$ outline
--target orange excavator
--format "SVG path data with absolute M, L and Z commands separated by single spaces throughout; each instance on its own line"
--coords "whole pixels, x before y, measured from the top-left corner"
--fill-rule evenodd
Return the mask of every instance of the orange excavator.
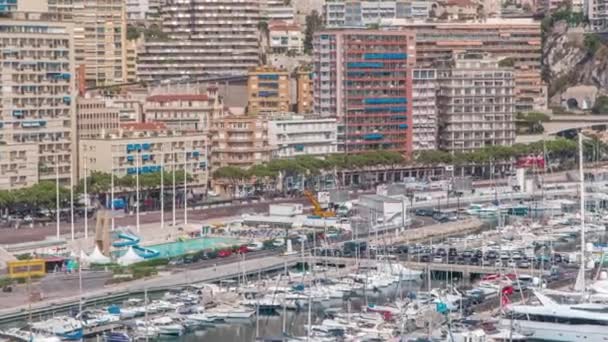
M 325 218 L 330 217 L 335 217 L 336 215 L 334 211 L 323 209 L 314 194 L 307 190 L 304 191 L 304 196 L 308 199 L 313 206 L 313 214 L 317 216 Z

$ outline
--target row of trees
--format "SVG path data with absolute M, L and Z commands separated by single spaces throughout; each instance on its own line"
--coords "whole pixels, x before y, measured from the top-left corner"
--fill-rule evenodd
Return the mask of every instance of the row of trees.
M 56 193 L 57 189 L 55 181 L 42 181 L 32 186 L 14 190 L 0 190 L 0 212 L 5 213 L 10 210 L 33 215 L 42 209 L 54 216 L 56 211 Z M 112 179 L 109 173 L 93 171 L 87 176 L 87 195 L 94 200 L 111 192 Z M 152 173 L 139 175 L 140 198 L 145 199 L 153 192 L 157 192 L 161 183 L 161 172 Z M 127 175 L 122 177 L 114 176 L 114 188 L 116 193 L 123 192 L 132 193 L 136 186 L 136 177 L 132 175 Z M 70 206 L 70 187 L 60 186 L 59 191 L 60 207 L 65 208 Z M 74 191 L 75 203 L 84 193 L 84 180 L 80 180 L 75 186 Z M 167 188 L 171 187 L 173 180 L 173 174 L 165 171 L 163 181 Z M 184 172 L 175 172 L 176 184 L 183 184 Z M 187 180 L 192 182 L 192 177 L 187 173 Z
M 545 155 L 549 161 L 560 163 L 575 162 L 578 148 L 576 141 L 562 138 L 553 140 L 528 144 L 516 144 L 512 146 L 492 146 L 465 153 L 460 152 L 452 153 L 436 150 L 417 152 L 412 159 L 405 159 L 400 153 L 388 151 L 378 151 L 356 154 L 331 154 L 322 159 L 311 156 L 301 156 L 291 159 L 279 159 L 245 169 L 230 166 L 220 168 L 213 172 L 212 178 L 235 186 L 244 183 L 254 183 L 266 189 L 276 189 L 283 186 L 285 179 L 301 179 L 304 185 L 309 181 L 317 180 L 324 176 L 334 175 L 343 170 L 364 170 L 381 167 L 389 169 L 407 165 L 431 166 L 435 165 L 474 166 L 485 166 L 495 163 L 508 163 L 521 156 L 534 155 Z M 0 191 L 0 208 L 4 214 L 8 208 L 34 213 L 42 208 L 54 214 L 56 205 L 56 187 L 53 181 L 44 181 L 30 187 L 11 191 Z M 93 199 L 102 197 L 111 191 L 111 174 L 93 171 L 87 178 L 87 192 Z M 158 195 L 161 182 L 161 172 L 139 175 L 140 199 Z M 608 156 L 608 145 L 593 137 L 585 141 L 584 152 L 586 159 L 590 161 L 603 160 Z M 115 192 L 132 194 L 136 184 L 135 176 L 129 175 L 121 177 L 115 176 L 114 186 Z M 69 207 L 70 193 L 69 188 L 59 187 L 61 207 Z M 82 179 L 74 188 L 75 198 L 80 198 L 84 192 L 84 183 Z M 170 189 L 173 181 L 173 173 L 165 172 L 163 176 L 166 189 Z M 184 172 L 175 172 L 176 184 L 183 184 Z M 187 175 L 189 183 L 193 180 L 191 176 Z

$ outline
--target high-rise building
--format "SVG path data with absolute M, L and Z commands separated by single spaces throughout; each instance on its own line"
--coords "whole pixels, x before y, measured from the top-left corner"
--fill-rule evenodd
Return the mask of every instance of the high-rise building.
M 437 128 L 438 124 L 437 119 L 437 73 L 435 69 L 415 69 L 413 72 L 413 109 L 412 113 L 413 121 L 413 150 L 416 151 L 437 149 Z
M 602 32 L 608 31 L 608 0 L 586 0 L 584 6 L 586 10 L 586 14 L 589 20 L 590 26 L 593 31 Z
M 126 64 L 125 62 L 126 70 L 126 75 L 125 81 L 129 83 L 137 82 L 137 61 L 138 49 L 143 43 L 143 39 L 139 38 L 141 39 L 126 40 Z
M 209 131 L 212 119 L 216 117 L 222 116 L 223 108 L 223 102 L 216 88 L 210 87 L 205 94 L 164 94 L 154 95 L 147 97 L 143 107 L 145 122 L 162 122 L 166 124 L 168 129 L 179 131 L 201 132 L 205 132 Z
M 128 21 L 137 22 L 144 22 L 147 20 L 154 20 L 158 19 L 159 12 L 161 4 L 161 0 L 126 0 L 126 13 Z
M 415 38 L 413 33 L 408 31 L 354 30 L 337 30 L 316 33 L 313 40 L 314 50 L 314 112 L 324 116 L 337 116 L 339 127 L 338 137 L 340 152 L 353 153 L 371 150 L 392 150 L 407 154 L 412 153 L 412 72 L 415 61 Z
M 245 75 L 249 68 L 257 66 L 259 62 L 259 33 L 258 26 L 260 15 L 260 4 L 256 1 L 228 0 L 211 1 L 207 0 L 167 0 L 161 8 L 161 14 L 163 37 L 147 40 L 138 56 L 137 70 L 139 79 L 143 81 L 160 80 L 170 78 L 188 78 L 195 79 L 212 75 Z
M 73 98 L 75 94 L 74 67 L 74 38 L 73 27 L 68 16 L 59 14 L 15 12 L 4 16 L 0 22 L 0 45 L 2 56 L 0 83 L 1 98 L 0 107 L 1 116 L 0 145 L 0 189 L 12 189 L 31 185 L 41 180 L 55 180 L 58 172 L 61 183 L 67 184 L 72 170 L 72 154 L 75 141 L 74 128 L 74 103 Z
M 48 0 L 49 4 L 49 11 L 63 13 L 68 12 L 73 13 L 75 54 L 76 66 L 84 65 L 85 71 L 85 81 L 88 86 L 121 83 L 126 82 L 126 17 L 124 0 Z
M 437 74 L 439 89 L 437 105 L 439 109 L 439 138 L 440 148 L 449 151 L 465 152 L 489 146 L 509 146 L 513 144 L 515 139 L 515 76 L 512 68 L 500 68 L 498 59 L 487 54 L 475 53 L 463 53 L 455 55 L 451 60 L 441 61 L 438 65 Z
M 86 139 L 102 137 L 108 134 L 118 131 L 120 123 L 120 111 L 118 107 L 114 107 L 111 101 L 103 98 L 95 97 L 77 97 L 76 118 L 77 135 L 78 139 Z
M 331 28 L 344 28 L 363 27 L 380 24 L 383 19 L 396 19 L 423 20 L 428 18 L 433 1 L 424 0 L 326 0 L 324 8 L 324 16 L 326 27 Z
M 270 67 L 258 67 L 249 71 L 248 76 L 248 99 L 247 112 L 251 115 L 256 115 L 260 113 L 283 112 L 288 112 L 290 109 L 290 80 L 289 73 L 285 70 L 281 70 Z
M 400 25 L 401 29 L 414 30 L 416 34 L 416 58 L 417 66 L 424 68 L 432 67 L 435 60 L 450 59 L 453 53 L 474 52 L 489 53 L 498 58 L 505 58 L 503 65 L 512 65 L 514 69 L 515 80 L 516 112 L 523 112 L 547 109 L 547 88 L 541 77 L 541 65 L 542 55 L 540 22 L 526 19 L 489 19 L 482 22 L 468 23 L 426 23 L 412 24 L 404 23 Z

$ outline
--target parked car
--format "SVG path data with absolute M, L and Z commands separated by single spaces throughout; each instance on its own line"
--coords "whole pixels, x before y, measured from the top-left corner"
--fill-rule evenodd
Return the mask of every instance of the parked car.
M 225 250 L 220 250 L 217 255 L 217 256 L 222 258 L 231 256 L 232 255 L 232 251 L 229 249 L 223 249 Z
M 429 209 L 419 208 L 421 209 L 416 209 L 414 212 L 416 216 L 431 217 L 434 215 L 435 211 L 434 209 Z

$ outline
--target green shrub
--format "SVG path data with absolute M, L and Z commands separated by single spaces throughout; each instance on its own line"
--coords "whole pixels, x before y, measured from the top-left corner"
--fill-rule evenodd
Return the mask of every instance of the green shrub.
M 14 257 L 18 260 L 29 260 L 33 259 L 33 256 L 29 253 L 22 253 L 24 254 L 19 254 Z

